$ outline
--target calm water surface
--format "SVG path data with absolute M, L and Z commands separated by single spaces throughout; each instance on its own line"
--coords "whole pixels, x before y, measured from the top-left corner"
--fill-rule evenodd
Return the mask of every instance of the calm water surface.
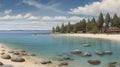
M 16 48 L 21 50 L 25 50 L 31 53 L 33 53 L 37 54 L 38 59 L 39 58 L 48 59 L 58 59 L 64 57 L 68 57 L 68 56 L 73 59 L 75 60 L 71 61 L 68 61 L 68 63 L 71 64 L 67 67 L 108 67 L 108 63 L 111 61 L 116 61 L 118 62 L 117 66 L 120 67 L 120 43 L 119 41 L 115 41 L 102 39 L 84 38 L 80 37 L 76 37 L 58 36 L 45 35 L 37 36 L 33 36 L 30 34 L 0 34 L 0 42 L 6 44 L 8 47 L 12 48 Z M 70 53 L 72 50 L 76 50 L 74 49 L 78 49 L 82 51 L 83 52 L 88 52 L 92 53 L 92 57 L 82 57 L 79 55 L 74 55 Z M 112 50 L 113 52 L 113 54 L 111 55 L 99 56 L 95 54 L 95 51 L 104 51 L 107 50 Z M 87 61 L 90 59 L 97 59 L 101 60 L 102 63 L 101 64 L 96 66 L 88 64 Z M 84 44 L 87 43 L 93 46 L 88 47 L 84 47 L 80 45 Z

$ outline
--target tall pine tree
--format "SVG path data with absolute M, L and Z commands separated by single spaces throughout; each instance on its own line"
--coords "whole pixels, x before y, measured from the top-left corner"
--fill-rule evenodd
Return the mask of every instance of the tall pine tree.
M 98 21 L 97 21 L 100 32 L 102 33 L 102 29 L 104 21 L 103 15 L 104 14 L 100 13 L 98 19 Z

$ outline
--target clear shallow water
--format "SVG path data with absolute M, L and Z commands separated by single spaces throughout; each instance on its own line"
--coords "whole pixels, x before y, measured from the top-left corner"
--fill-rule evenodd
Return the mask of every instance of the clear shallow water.
M 73 59 L 75 60 L 71 61 L 68 61 L 70 65 L 67 67 L 97 67 L 92 65 L 91 65 L 86 62 L 90 59 L 97 59 L 101 60 L 102 63 L 99 65 L 96 66 L 99 67 L 108 67 L 108 62 L 113 61 L 117 61 L 118 63 L 118 67 L 120 67 L 119 65 L 120 63 L 120 42 L 116 41 L 107 40 L 103 39 L 94 39 L 90 38 L 74 37 L 70 36 L 72 37 L 63 36 L 65 37 L 56 36 L 46 35 L 37 36 L 33 36 L 30 34 L 0 34 L 0 42 L 6 44 L 8 47 L 15 48 L 22 50 L 25 50 L 31 53 L 33 53 L 37 54 L 37 57 L 45 59 L 50 59 L 61 58 L 65 56 L 68 56 L 72 58 Z M 76 55 L 70 54 L 71 51 L 77 49 L 78 49 L 82 51 L 83 52 L 90 52 L 92 53 L 92 57 L 81 57 L 80 55 Z M 113 51 L 113 55 L 97 56 L 99 55 L 94 54 L 96 50 L 97 51 L 104 51 L 106 50 L 111 50 Z M 80 45 L 83 44 L 84 44 L 87 43 L 93 46 L 88 47 L 84 47 Z

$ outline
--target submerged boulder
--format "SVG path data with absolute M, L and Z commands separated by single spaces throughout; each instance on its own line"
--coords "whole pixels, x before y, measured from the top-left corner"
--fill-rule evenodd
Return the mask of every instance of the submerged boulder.
M 109 51 L 104 51 L 105 54 L 112 54 L 112 51 L 108 50 Z
M 94 65 L 98 65 L 102 62 L 100 60 L 94 59 L 92 60 L 88 60 L 88 63 Z
M 92 45 L 86 44 L 82 44 L 83 47 L 88 47 Z
M 100 51 L 96 51 L 97 56 L 98 55 L 102 55 L 100 56 L 104 55 L 104 52 Z
M 76 49 L 77 50 L 74 50 L 70 53 L 76 54 L 78 54 L 82 53 L 80 50 Z
M 66 62 L 62 62 L 57 66 L 68 66 L 68 63 Z
M 25 59 L 18 55 L 13 55 L 11 59 L 11 61 L 16 62 L 24 62 L 25 60 Z
M 92 56 L 92 54 L 88 52 L 86 52 L 82 55 L 85 57 Z
M 11 56 L 7 54 L 3 54 L 2 56 L 1 54 L 1 58 L 6 59 L 10 59 L 11 57 Z
M 49 61 L 41 61 L 41 64 L 51 64 L 53 62 Z

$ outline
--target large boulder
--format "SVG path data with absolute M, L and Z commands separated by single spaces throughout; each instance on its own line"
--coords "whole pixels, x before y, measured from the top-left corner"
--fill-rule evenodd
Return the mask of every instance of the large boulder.
M 98 55 L 102 55 L 100 56 L 104 55 L 104 52 L 100 51 L 96 51 L 97 56 Z
M 77 50 L 74 50 L 70 53 L 76 54 L 78 54 L 82 53 L 80 50 L 76 49 Z
M 51 64 L 53 62 L 49 61 L 41 61 L 41 64 Z
M 20 55 L 20 52 L 16 51 L 14 51 L 13 54 L 16 55 Z
M 4 65 L 1 61 L 0 63 L 0 67 L 3 65 Z
M 86 52 L 82 55 L 85 57 L 93 56 L 92 55 L 92 54 L 88 52 Z
M 6 59 L 10 59 L 11 57 L 11 56 L 7 54 L 3 54 L 2 56 L 1 54 L 1 58 Z
M 68 66 L 68 63 L 66 62 L 62 62 L 57 66 Z
M 11 59 L 11 61 L 16 62 L 24 62 L 25 60 L 25 59 L 18 55 L 13 55 Z
M 109 51 L 104 51 L 105 54 L 112 54 L 112 51 L 108 50 Z
M 94 65 L 98 65 L 102 62 L 100 60 L 94 59 L 92 60 L 88 60 L 88 63 Z
M 88 47 L 92 45 L 86 44 L 82 44 L 83 47 Z

